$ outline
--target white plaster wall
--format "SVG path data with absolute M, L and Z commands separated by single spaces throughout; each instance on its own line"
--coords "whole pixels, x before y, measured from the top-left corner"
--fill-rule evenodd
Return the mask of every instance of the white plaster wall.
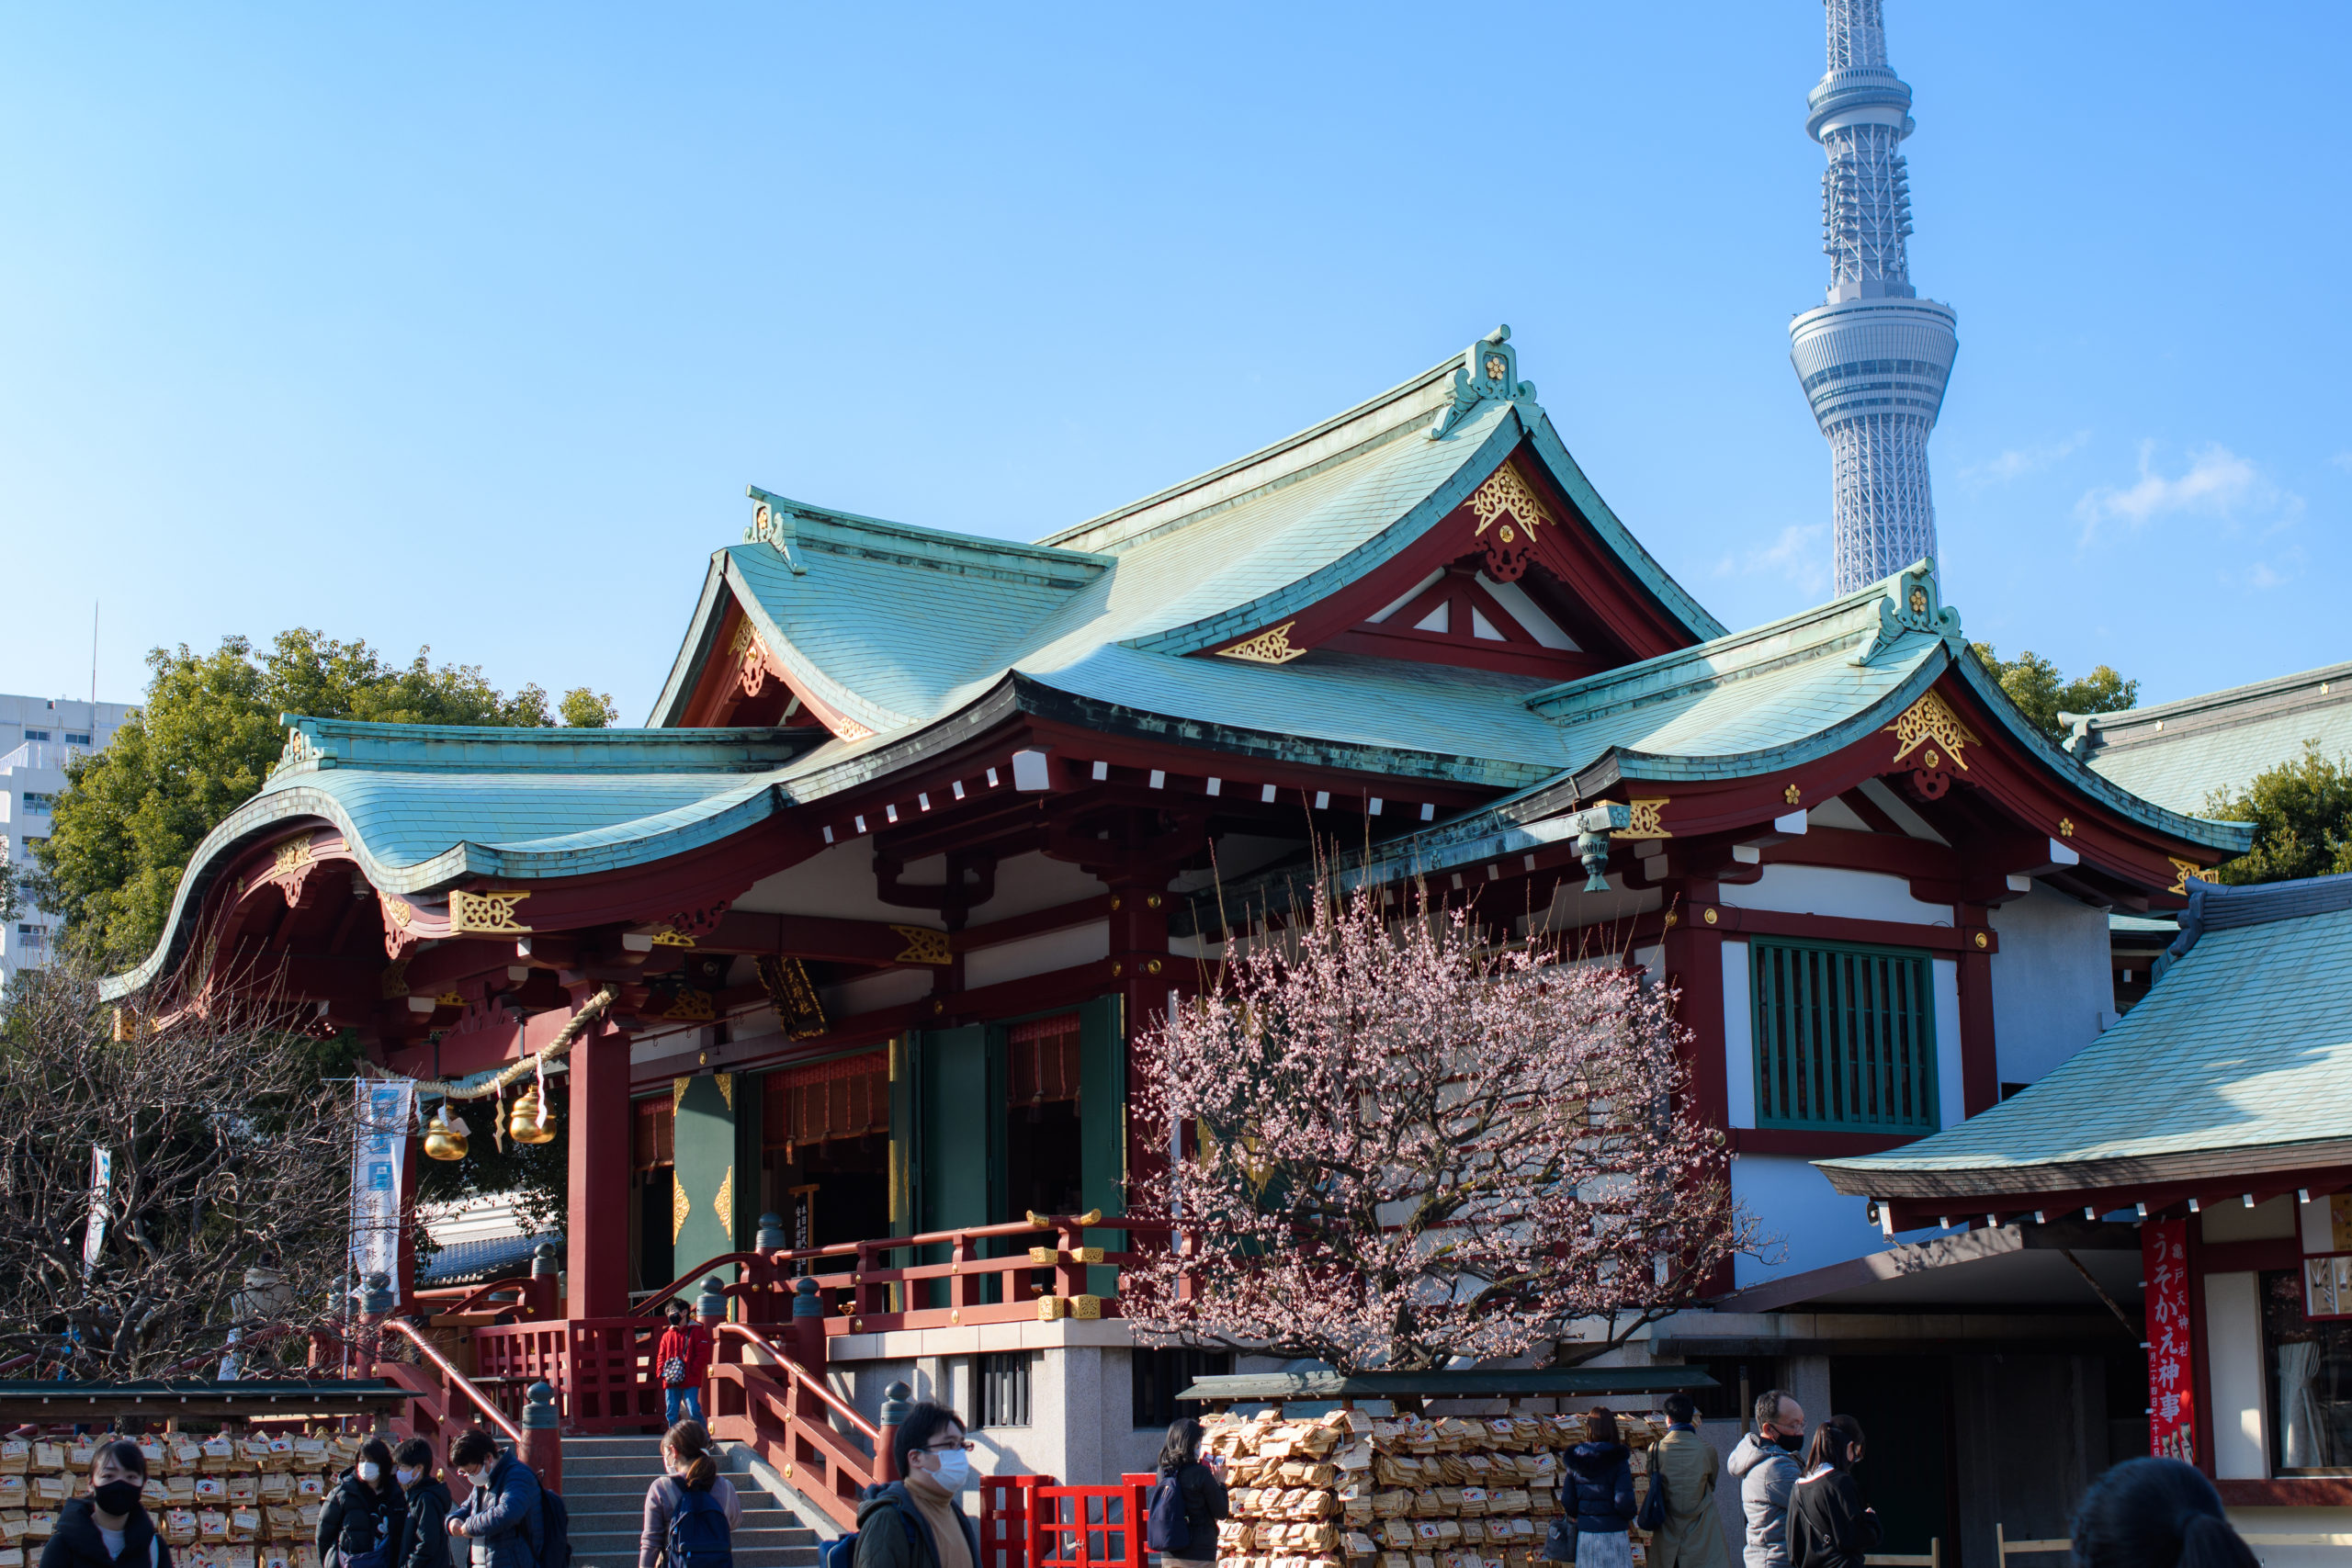
M 1838 868 L 1780 864 L 1764 866 L 1760 879 L 1750 885 L 1724 884 L 1720 890 L 1722 903 L 1734 907 L 1781 912 L 1947 926 L 1953 924 L 1950 905 L 1924 903 L 1911 897 L 1907 879 L 1888 874 Z
M 1754 1128 L 1757 1122 L 1753 1050 L 1753 1005 L 1749 947 L 1746 942 L 1727 941 L 1722 943 L 1724 1014 L 1723 1028 L 1725 1054 L 1727 1121 L 1733 1128 Z
M 2257 1279 L 2252 1271 L 2207 1274 L 2205 1326 L 2216 1477 L 2225 1479 L 2267 1479 L 2267 1449 Z
M 965 985 L 969 989 L 1101 960 L 1109 954 L 1107 920 L 968 951 L 965 957 Z
M 1998 1073 L 2001 1082 L 2033 1083 L 2098 1038 L 2114 1007 L 2108 919 L 2105 913 L 2038 884 L 2029 896 L 1992 909 L 1991 923 L 2001 941 L 1990 962 Z
M 1953 1127 L 1964 1120 L 1963 1060 L 1956 960 L 1940 958 L 1930 961 L 1934 1010 L 1935 1045 L 1937 1055 L 1939 1122 L 1941 1127 Z
M 1764 1232 L 1779 1245 L 1767 1247 L 1768 1261 L 1741 1258 L 1735 1265 L 1735 1284 L 1740 1288 L 1822 1267 L 1941 1233 L 1928 1228 L 1899 1234 L 1890 1242 L 1867 1217 L 1865 1198 L 1836 1194 L 1822 1173 L 1800 1156 L 1743 1153 L 1731 1160 L 1733 1197 L 1761 1221 Z

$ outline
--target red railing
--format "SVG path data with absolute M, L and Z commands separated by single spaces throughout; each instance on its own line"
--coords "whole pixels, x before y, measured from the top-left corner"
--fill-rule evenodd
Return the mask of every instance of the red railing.
M 811 1371 L 752 1327 L 724 1322 L 716 1325 L 717 1351 L 709 1382 L 707 1412 L 714 1437 L 745 1443 L 843 1529 L 854 1529 L 864 1489 L 882 1478 L 880 1430 L 826 1386 L 821 1369 Z M 744 1359 L 752 1352 L 767 1358 L 760 1363 Z M 853 1438 L 864 1438 L 863 1450 Z
M 1148 1495 L 1157 1477 L 1129 1473 L 1113 1486 L 1064 1486 L 1043 1475 L 990 1476 L 982 1480 L 981 1568 L 1146 1568 L 1149 1550 L 1145 1538 L 1148 1508 Z
M 458 1287 L 413 1292 L 414 1305 L 437 1316 L 486 1309 L 516 1312 L 519 1318 L 550 1319 L 560 1314 L 553 1276 L 520 1276 L 496 1280 L 475 1287 Z M 513 1300 L 502 1301 L 496 1298 L 510 1292 Z
M 826 1336 L 1118 1315 L 1114 1272 L 1138 1255 L 1086 1244 L 1087 1232 L 1157 1233 L 1166 1227 L 1088 1213 L 870 1240 L 834 1247 L 722 1254 L 687 1272 L 622 1316 L 587 1319 L 543 1317 L 473 1328 L 474 1378 L 508 1416 L 520 1416 L 523 1388 L 543 1380 L 555 1391 L 566 1429 L 585 1432 L 634 1430 L 661 1425 L 665 1411 L 653 1354 L 662 1325 L 654 1314 L 662 1302 L 684 1293 L 723 1268 L 737 1268 L 738 1280 L 718 1289 L 733 1324 L 781 1330 L 801 1280 L 811 1280 L 829 1310 L 817 1322 Z M 816 1365 L 815 1398 L 831 1400 Z M 752 1408 L 748 1393 L 740 1416 L 750 1421 Z M 717 1390 L 706 1389 L 707 1413 Z M 793 1418 L 808 1427 L 814 1416 Z
M 531 1430 L 517 1423 L 502 1404 L 458 1370 L 419 1330 L 403 1319 L 392 1317 L 380 1324 L 383 1334 L 408 1341 L 417 1359 L 412 1362 L 376 1359 L 374 1374 L 410 1391 L 410 1401 L 393 1425 L 397 1436 L 422 1438 L 432 1443 L 438 1457 L 447 1461 L 448 1434 L 486 1421 L 513 1443 L 515 1454 L 532 1466 L 547 1487 L 561 1488 L 560 1446 L 557 1432 L 548 1429 Z M 453 1478 L 458 1501 L 466 1492 L 462 1479 Z

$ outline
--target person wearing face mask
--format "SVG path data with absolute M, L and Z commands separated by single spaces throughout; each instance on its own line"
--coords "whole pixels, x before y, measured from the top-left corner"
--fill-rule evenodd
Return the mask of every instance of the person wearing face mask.
M 453 1568 L 445 1524 L 452 1506 L 452 1494 L 435 1470 L 433 1450 L 425 1439 L 413 1438 L 401 1444 L 394 1453 L 394 1476 L 405 1497 L 405 1520 L 393 1560 L 393 1568 Z
M 450 1447 L 451 1463 L 468 1479 L 471 1489 L 464 1501 L 452 1509 L 444 1529 L 450 1538 L 465 1538 L 469 1543 L 466 1562 L 459 1568 L 535 1568 L 541 1555 L 545 1528 L 537 1474 L 511 1452 L 502 1451 L 492 1435 L 478 1427 L 462 1433 Z
M 860 1506 L 854 1568 L 977 1568 L 980 1561 L 978 1532 L 957 1500 L 970 1482 L 969 1444 L 963 1422 L 952 1410 L 929 1401 L 913 1404 L 896 1435 L 892 1455 L 903 1480 L 888 1484 Z
M 1801 1472 L 1796 1456 L 1804 1440 L 1804 1413 L 1796 1399 L 1785 1390 L 1774 1389 L 1757 1397 L 1755 1407 L 1756 1431 L 1744 1436 L 1726 1461 L 1729 1473 L 1740 1482 L 1745 1523 L 1744 1568 L 1791 1568 L 1786 1529 L 1792 1492 Z
M 1790 1511 L 1787 1540 L 1792 1568 L 1863 1568 L 1869 1554 L 1882 1543 L 1882 1529 L 1874 1510 L 1866 1506 L 1852 1471 L 1864 1455 L 1862 1429 L 1853 1416 L 1832 1416 L 1815 1430 L 1807 1455 L 1807 1472 L 1795 1486 Z
M 146 1461 L 136 1441 L 119 1440 L 100 1445 L 95 1452 L 89 1481 L 89 1496 L 67 1501 L 60 1508 L 56 1529 L 40 1554 L 39 1568 L 170 1568 L 172 1557 L 142 1506 L 141 1496 L 147 1479 Z
M 393 1474 L 395 1467 L 390 1448 L 381 1438 L 371 1437 L 361 1444 L 356 1464 L 341 1479 L 322 1510 L 315 1543 L 322 1564 L 330 1568 L 393 1568 L 393 1555 L 407 1516 L 404 1495 Z

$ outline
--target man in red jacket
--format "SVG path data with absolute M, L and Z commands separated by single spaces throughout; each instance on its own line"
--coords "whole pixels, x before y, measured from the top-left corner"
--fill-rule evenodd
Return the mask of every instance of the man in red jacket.
M 691 1318 L 684 1301 L 673 1300 L 666 1308 L 668 1325 L 657 1345 L 654 1363 L 664 1391 L 666 1423 L 673 1426 L 684 1417 L 701 1422 L 705 1420 L 700 1393 L 712 1356 L 712 1337 L 708 1327 Z

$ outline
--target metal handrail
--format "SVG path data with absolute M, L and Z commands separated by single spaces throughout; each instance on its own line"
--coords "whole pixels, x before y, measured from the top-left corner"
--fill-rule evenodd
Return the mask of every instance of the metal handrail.
M 383 1326 L 408 1339 L 424 1359 L 442 1372 L 453 1388 L 462 1392 L 487 1417 L 520 1449 L 525 1439 L 521 1429 L 416 1329 L 403 1319 L 393 1317 L 385 1320 Z
M 755 1330 L 738 1323 L 723 1322 L 714 1326 L 719 1336 L 735 1335 L 767 1354 L 788 1374 L 789 1380 L 804 1384 L 827 1407 L 848 1421 L 855 1431 L 878 1446 L 882 1440 L 878 1429 L 805 1369 Z

